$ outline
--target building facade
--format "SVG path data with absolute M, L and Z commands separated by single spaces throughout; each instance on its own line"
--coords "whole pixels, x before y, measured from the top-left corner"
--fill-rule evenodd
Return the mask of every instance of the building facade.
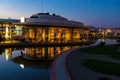
M 82 38 L 83 39 L 87 39 L 89 32 L 89 28 L 84 26 L 84 24 L 80 22 L 73 21 L 69 21 L 68 19 L 55 14 L 51 15 L 48 13 L 37 13 L 39 14 L 35 14 L 31 16 L 31 17 L 24 20 L 22 18 L 23 22 L 21 23 L 14 23 L 15 27 L 19 29 L 18 31 L 20 31 L 19 27 L 20 28 L 23 30 L 21 30 L 22 32 L 22 36 L 24 37 L 25 41 L 32 42 L 48 42 L 52 43 L 57 42 L 80 42 Z
M 11 36 L 12 35 L 16 35 L 17 31 L 16 33 L 16 29 L 14 25 L 13 24 L 13 23 L 20 22 L 20 20 L 14 19 L 0 19 L 0 38 L 1 38 L 5 40 L 10 40 Z

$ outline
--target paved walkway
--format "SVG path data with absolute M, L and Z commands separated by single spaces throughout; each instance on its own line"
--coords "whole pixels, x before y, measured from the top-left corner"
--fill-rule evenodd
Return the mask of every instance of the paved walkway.
M 83 54 L 76 50 L 77 51 L 72 52 L 75 54 L 71 54 L 68 56 L 67 63 L 68 69 L 70 73 L 72 80 L 96 80 L 101 77 L 104 77 L 109 79 L 110 80 L 120 80 L 120 77 L 109 75 L 95 72 L 82 65 L 81 62 L 86 59 L 93 59 L 105 61 L 110 62 L 116 63 L 120 63 L 120 61 L 119 60 L 115 60 L 109 57 L 102 55 L 97 55 L 87 54 Z
M 60 56 L 56 57 L 56 58 L 53 62 L 51 68 L 51 75 L 50 78 L 51 76 L 50 80 L 71 80 L 71 79 L 67 70 L 66 63 L 66 59 L 67 55 L 71 53 L 73 50 L 76 50 L 74 49 L 67 51 L 61 54 Z
M 110 79 L 111 80 L 120 80 L 120 78 L 115 76 L 106 75 L 106 74 L 97 73 L 85 67 L 80 64 L 84 59 L 94 59 L 107 61 L 116 63 L 120 63 L 120 61 L 114 60 L 113 59 L 103 55 L 102 56 L 100 55 L 93 55 L 83 54 L 77 51 L 79 49 L 73 49 L 68 51 L 67 51 L 63 53 L 54 60 L 51 67 L 51 73 L 50 80 L 96 80 L 100 77 L 106 77 Z M 101 42 L 99 40 L 94 44 L 90 46 L 97 45 Z M 106 43 L 107 41 L 107 45 L 109 44 L 107 39 Z M 84 46 L 82 47 L 86 47 L 88 46 Z M 69 74 L 68 72 L 69 69 Z M 66 62 L 67 59 L 67 63 Z M 67 64 L 67 66 L 65 65 Z M 75 54 L 72 54 L 73 53 Z

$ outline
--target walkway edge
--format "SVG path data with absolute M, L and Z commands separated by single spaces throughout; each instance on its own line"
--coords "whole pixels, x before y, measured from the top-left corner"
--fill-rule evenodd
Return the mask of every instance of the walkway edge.
M 50 80 L 57 80 L 57 79 L 60 79 L 56 77 L 56 74 L 60 74 L 60 73 L 56 73 L 55 68 L 56 68 L 56 64 L 58 59 L 61 58 L 60 56 L 64 56 L 62 58 L 63 59 L 63 62 L 61 62 L 62 63 L 62 65 L 60 65 L 62 69 L 63 68 L 64 69 L 64 73 L 65 73 L 64 77 L 66 77 L 66 78 L 63 79 L 61 80 L 66 80 L 67 77 L 67 80 L 72 80 L 71 77 L 68 71 L 66 62 L 67 62 L 67 58 L 69 54 L 71 54 L 74 51 L 78 50 L 79 48 L 73 48 L 73 49 L 64 52 L 63 53 L 56 57 L 52 63 L 52 65 L 51 65 L 51 69 L 50 69 Z M 96 44 L 94 43 L 93 45 L 89 45 L 89 46 L 82 46 L 82 47 L 80 47 L 80 48 L 90 47 L 90 46 L 98 45 L 100 43 Z M 62 66 L 62 65 L 64 65 Z M 62 77 L 62 76 L 61 77 Z
M 65 58 L 64 61 L 64 68 L 66 76 L 68 80 L 72 80 L 68 71 L 67 66 L 67 58 L 70 53 L 68 53 Z
M 67 79 L 68 80 L 72 80 L 68 71 L 66 63 L 67 57 L 69 54 L 75 50 L 77 49 L 75 48 L 64 52 L 58 56 L 56 57 L 52 63 L 50 71 L 50 80 L 57 80 L 55 70 L 56 65 L 58 57 L 59 59 L 61 55 L 62 55 L 66 56 L 63 58 L 63 63 L 62 63 L 64 68 L 64 72 Z M 62 66 L 62 65 L 61 64 L 61 66 Z M 64 79 L 63 78 L 63 80 L 64 80 Z

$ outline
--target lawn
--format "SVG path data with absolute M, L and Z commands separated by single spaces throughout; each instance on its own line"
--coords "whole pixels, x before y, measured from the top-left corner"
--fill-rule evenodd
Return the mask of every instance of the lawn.
M 83 61 L 82 64 L 83 65 L 92 70 L 98 72 L 107 74 L 112 75 L 119 76 L 120 78 L 120 64 L 116 63 L 107 62 L 103 61 L 90 59 L 87 59 Z
M 110 46 L 104 46 L 102 47 L 98 46 L 94 46 L 85 48 L 81 48 L 80 51 L 80 52 L 90 54 L 94 54 L 103 55 L 107 55 L 111 57 L 116 59 L 120 59 L 120 50 L 118 50 L 119 48 L 119 46 L 112 45 Z

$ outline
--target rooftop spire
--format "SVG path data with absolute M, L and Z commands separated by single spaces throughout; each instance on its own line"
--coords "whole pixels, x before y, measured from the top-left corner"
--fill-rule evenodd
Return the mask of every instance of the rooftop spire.
M 41 11 L 42 10 L 41 12 L 43 13 L 43 0 L 42 0 L 41 4 L 42 3 L 41 7 L 42 7 Z

